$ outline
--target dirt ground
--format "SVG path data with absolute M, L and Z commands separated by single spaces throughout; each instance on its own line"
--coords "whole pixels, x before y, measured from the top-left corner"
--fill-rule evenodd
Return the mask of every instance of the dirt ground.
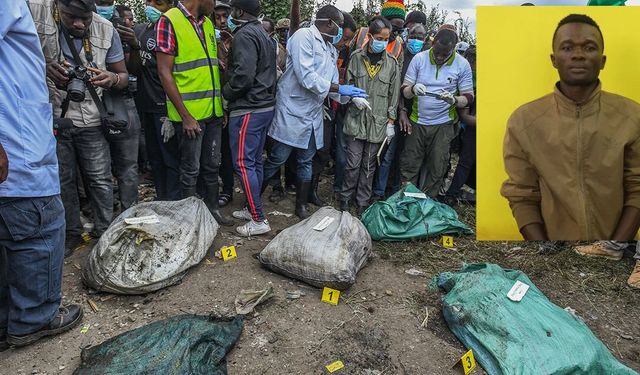
M 474 241 L 472 236 L 456 239 L 455 249 L 444 249 L 434 239 L 399 243 L 374 243 L 374 256 L 358 276 L 356 284 L 343 294 L 337 307 L 321 302 L 320 290 L 263 269 L 255 257 L 279 231 L 297 222 L 297 218 L 269 215 L 273 232 L 268 236 L 242 240 L 234 234 L 234 227 L 222 227 L 206 259 L 188 272 L 180 284 L 143 296 L 124 296 L 93 293 L 81 283 L 81 268 L 91 245 L 87 245 L 65 261 L 63 285 L 64 302 L 82 303 L 85 309 L 86 334 L 78 327 L 63 335 L 46 339 L 26 348 L 8 350 L 0 354 L 0 374 L 71 374 L 79 364 L 81 347 L 98 344 L 116 335 L 151 322 L 184 313 L 206 314 L 232 311 L 236 295 L 243 289 L 262 289 L 272 285 L 275 296 L 247 320 L 241 338 L 227 358 L 229 374 L 328 374 L 324 366 L 340 359 L 346 367 L 337 374 L 454 374 L 452 367 L 466 350 L 448 329 L 441 312 L 441 291 L 427 287 L 432 278 L 441 272 L 458 270 L 464 263 L 489 262 L 524 271 L 553 302 L 560 306 L 573 308 L 618 359 L 640 372 L 640 292 L 631 290 L 625 283 L 634 263 L 629 252 L 621 262 L 587 259 L 576 255 L 569 244 L 560 245 L 554 250 L 540 250 L 536 246 L 519 243 L 491 243 Z M 214 250 L 236 243 L 238 258 L 224 263 L 214 256 Z M 278 204 L 266 202 L 266 212 L 279 211 L 292 214 L 294 197 L 290 196 Z M 471 226 L 475 225 L 475 210 L 469 206 L 457 207 L 462 220 Z M 302 290 L 306 295 L 296 300 L 286 300 L 286 291 Z M 228 213 L 240 206 L 243 196 L 237 193 Z M 322 187 L 324 198 L 329 197 L 329 183 L 325 177 Z M 413 276 L 404 272 L 412 268 L 423 271 L 425 275 Z M 95 301 L 98 311 L 92 311 L 87 299 Z

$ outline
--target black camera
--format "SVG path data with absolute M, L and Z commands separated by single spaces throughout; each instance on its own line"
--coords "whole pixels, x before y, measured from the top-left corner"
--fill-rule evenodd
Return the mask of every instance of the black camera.
M 90 78 L 90 74 L 86 67 L 82 66 L 77 66 L 69 69 L 67 72 L 69 79 L 69 81 L 66 89 L 69 100 L 76 102 L 80 102 L 84 101 L 85 97 L 86 83 Z

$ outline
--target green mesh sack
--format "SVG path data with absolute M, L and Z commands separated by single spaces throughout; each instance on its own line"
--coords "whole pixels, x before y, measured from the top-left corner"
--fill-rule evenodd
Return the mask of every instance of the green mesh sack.
M 104 374 L 117 375 L 145 374 L 182 375 L 222 375 L 227 373 L 225 356 L 233 347 L 241 334 L 243 326 L 243 319 L 240 315 L 233 319 L 225 319 L 187 314 L 152 323 L 124 333 L 108 340 L 99 345 L 81 350 L 81 364 L 74 374 L 79 375 L 100 375 Z
M 551 302 L 532 282 L 523 272 L 515 270 L 506 270 L 495 264 L 473 264 L 465 266 L 459 273 L 444 272 L 437 277 L 438 285 L 448 293 L 443 298 L 443 315 L 451 331 L 466 347 L 473 350 L 475 358 L 489 375 L 531 374 L 578 375 L 606 374 L 611 375 L 634 375 L 638 374 L 618 361 L 580 318 Z M 529 288 L 519 302 L 513 301 L 506 296 L 517 281 L 527 284 Z
M 443 234 L 473 234 L 472 230 L 463 223 L 458 220 L 458 216 L 453 208 L 429 198 L 419 198 L 405 195 L 405 192 L 411 194 L 422 194 L 420 190 L 413 185 L 409 184 L 386 200 L 376 202 L 367 209 L 363 215 L 361 220 L 367 229 L 372 239 L 378 241 L 399 241 L 420 238 L 434 237 Z

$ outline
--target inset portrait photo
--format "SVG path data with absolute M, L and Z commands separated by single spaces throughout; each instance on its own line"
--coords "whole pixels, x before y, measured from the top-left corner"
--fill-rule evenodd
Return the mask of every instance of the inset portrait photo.
M 635 32 L 640 18 L 640 7 L 479 7 L 477 13 L 478 57 L 478 133 L 478 178 L 477 235 L 479 240 L 631 240 L 636 236 L 640 223 L 640 96 L 640 49 L 640 33 Z

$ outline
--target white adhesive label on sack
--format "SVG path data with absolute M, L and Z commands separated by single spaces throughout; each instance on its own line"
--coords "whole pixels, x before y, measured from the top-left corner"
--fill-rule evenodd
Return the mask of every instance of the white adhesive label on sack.
M 421 199 L 427 199 L 427 197 L 425 193 L 418 193 L 408 192 L 404 192 L 404 195 L 408 197 L 411 197 Z
M 327 217 L 324 217 L 317 225 L 312 228 L 317 231 L 322 231 L 328 227 L 334 220 L 334 218 L 332 217 Z
M 125 223 L 129 225 L 144 224 L 155 224 L 160 222 L 157 216 L 155 215 L 151 215 L 147 216 L 135 217 L 130 218 L 126 218 L 124 219 Z
M 528 290 L 530 286 L 520 281 L 516 281 L 516 282 L 508 293 L 507 296 L 511 301 L 517 302 L 521 301 L 524 296 Z

